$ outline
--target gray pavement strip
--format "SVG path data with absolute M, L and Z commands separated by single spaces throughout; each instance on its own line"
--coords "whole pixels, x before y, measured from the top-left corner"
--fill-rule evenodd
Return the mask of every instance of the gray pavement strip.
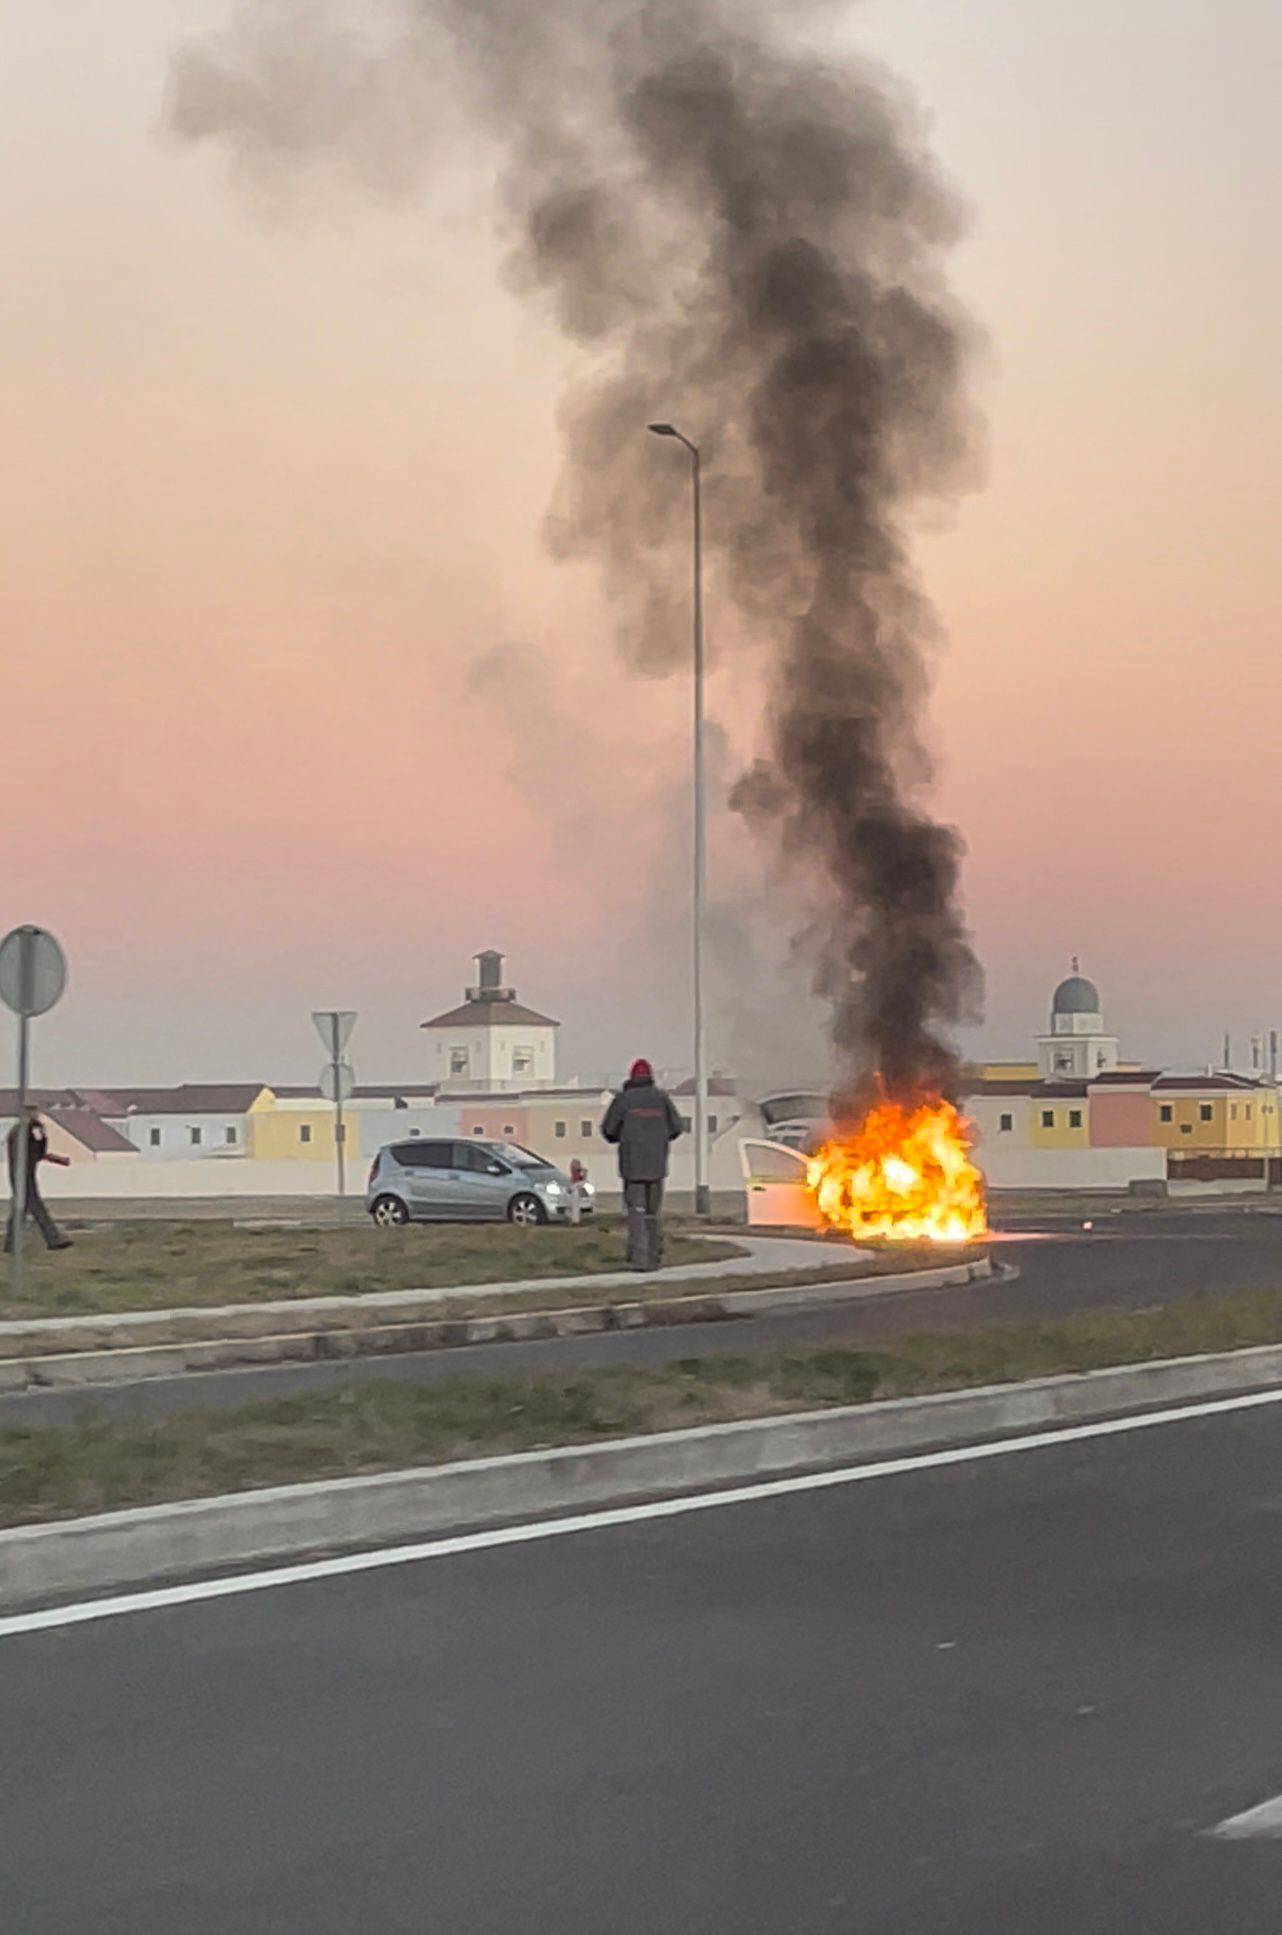
M 310 1330 L 303 1321 L 264 1332 L 247 1325 L 243 1334 L 227 1334 L 228 1317 L 259 1319 L 264 1306 L 237 1306 L 207 1313 L 207 1336 L 191 1335 L 186 1320 L 178 1335 L 165 1335 L 177 1313 L 156 1313 L 154 1322 L 132 1317 L 128 1329 L 117 1327 L 109 1344 L 99 1336 L 90 1348 L 67 1351 L 35 1351 L 0 1358 L 0 1393 L 137 1382 L 143 1379 L 274 1364 L 320 1362 L 624 1329 L 751 1318 L 915 1290 L 944 1288 L 1018 1272 L 981 1258 L 936 1269 L 805 1284 L 705 1292 L 633 1302 L 507 1312 L 486 1316 L 432 1318 L 430 1300 L 423 1313 L 380 1324 L 369 1319 L 380 1308 L 399 1313 L 417 1309 L 412 1292 L 343 1300 L 362 1321 Z M 271 1308 L 279 1317 L 315 1309 L 310 1302 Z M 76 1334 L 95 1330 L 91 1322 L 76 1327 Z M 156 1342 L 134 1342 L 151 1330 Z
M 1282 1385 L 1282 1344 L 1235 1352 L 1155 1362 L 1067 1376 L 588 1444 L 162 1505 L 0 1532 L 0 1607 L 15 1609 L 51 1599 L 224 1567 L 383 1544 L 577 1511 L 629 1498 L 668 1497 L 797 1472 L 856 1464 L 899 1453 L 1112 1418 L 1207 1398 L 1262 1392 L 1261 1402 Z
M 513 1295 L 636 1285 L 636 1274 L 622 1271 L 409 1289 L 265 1300 L 247 1304 L 205 1305 L 117 1312 L 87 1312 L 55 1317 L 29 1317 L 0 1320 L 0 1349 L 6 1340 L 94 1331 L 106 1345 L 114 1336 L 133 1340 L 150 1328 L 159 1330 L 179 1322 L 208 1326 L 249 1317 L 287 1322 L 312 1316 L 426 1308 L 462 1298 L 484 1300 Z M 671 1265 L 648 1275 L 647 1282 L 680 1282 L 821 1268 L 839 1263 L 830 1246 L 812 1238 L 736 1238 L 737 1254 L 700 1264 Z M 866 1260 L 871 1253 L 851 1248 L 844 1261 Z

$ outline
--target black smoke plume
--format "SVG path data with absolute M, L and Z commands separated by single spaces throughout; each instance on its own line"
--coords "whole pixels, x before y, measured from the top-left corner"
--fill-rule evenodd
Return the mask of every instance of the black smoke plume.
M 632 665 L 657 674 L 688 665 L 687 578 L 675 567 L 690 527 L 679 448 L 644 436 L 647 420 L 674 420 L 703 450 L 716 650 L 764 688 L 762 757 L 733 792 L 734 805 L 773 840 L 790 893 L 801 891 L 817 986 L 831 1004 L 840 1085 L 850 1107 L 875 1078 L 896 1098 L 951 1089 L 957 1068 L 948 1032 L 977 1013 L 981 980 L 959 906 L 960 839 L 919 803 L 930 770 L 917 733 L 938 626 L 909 565 L 904 525 L 914 507 L 969 483 L 970 428 L 963 387 L 970 335 L 946 291 L 940 266 L 959 224 L 910 106 L 881 72 L 803 41 L 796 6 L 775 14 L 711 0 L 558 0 L 398 0 L 391 40 L 381 51 L 319 7 L 256 8 L 224 39 L 183 49 L 172 74 L 171 123 L 183 135 L 230 139 L 243 160 L 345 156 L 358 171 L 371 137 L 359 103 L 397 98 L 400 139 L 412 124 L 403 89 L 420 88 L 424 157 L 431 155 L 438 108 L 462 82 L 473 123 L 497 144 L 512 283 L 552 304 L 561 329 L 583 347 L 583 371 L 562 403 L 566 462 L 548 532 L 556 551 L 599 561 L 618 607 L 620 641 Z

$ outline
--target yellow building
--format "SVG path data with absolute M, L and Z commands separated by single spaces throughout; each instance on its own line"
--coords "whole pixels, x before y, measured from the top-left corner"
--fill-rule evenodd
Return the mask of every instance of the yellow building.
M 332 1105 L 318 1098 L 280 1100 L 271 1089 L 264 1089 L 247 1113 L 247 1151 L 253 1159 L 263 1161 L 336 1161 L 336 1113 Z M 345 1148 L 349 1161 L 359 1156 L 358 1122 L 350 1113 L 346 1122 Z
M 1175 1151 L 1205 1151 L 1219 1154 L 1278 1153 L 1282 1146 L 1277 1088 L 1225 1072 L 1198 1076 L 1162 1075 L 1154 1082 L 1152 1093 L 1152 1137 L 1157 1145 Z
M 1034 1090 L 1028 1115 L 1030 1146 L 1034 1148 L 1057 1149 L 1083 1148 L 1090 1146 L 1089 1101 L 1086 1082 L 1076 1083 L 1038 1083 Z

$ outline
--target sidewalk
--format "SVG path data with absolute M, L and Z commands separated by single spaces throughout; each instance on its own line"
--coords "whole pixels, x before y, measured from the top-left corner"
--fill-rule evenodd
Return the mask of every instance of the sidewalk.
M 296 1318 L 369 1316 L 429 1309 L 462 1299 L 479 1301 L 560 1293 L 580 1304 L 584 1290 L 642 1289 L 651 1285 L 863 1266 L 873 1253 L 813 1239 L 736 1236 L 741 1253 L 699 1265 L 676 1265 L 642 1275 L 626 1270 L 595 1274 L 523 1279 L 432 1288 L 331 1295 L 212 1306 L 190 1306 L 132 1312 L 96 1313 L 0 1321 L 0 1357 L 12 1341 L 42 1338 L 53 1341 L 91 1333 L 105 1348 L 144 1341 L 147 1333 L 195 1323 L 204 1334 L 225 1334 L 219 1326 L 253 1317 L 255 1328 L 305 1328 Z

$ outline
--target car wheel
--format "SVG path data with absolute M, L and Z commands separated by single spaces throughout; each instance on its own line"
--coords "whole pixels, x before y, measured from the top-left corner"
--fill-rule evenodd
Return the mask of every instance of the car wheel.
M 391 1195 L 384 1195 L 375 1200 L 370 1213 L 376 1226 L 386 1228 L 403 1226 L 409 1222 L 409 1212 L 403 1201 Z
M 548 1221 L 546 1209 L 537 1196 L 531 1193 L 522 1193 L 512 1198 L 508 1206 L 507 1218 L 510 1223 L 528 1227 L 544 1224 Z

